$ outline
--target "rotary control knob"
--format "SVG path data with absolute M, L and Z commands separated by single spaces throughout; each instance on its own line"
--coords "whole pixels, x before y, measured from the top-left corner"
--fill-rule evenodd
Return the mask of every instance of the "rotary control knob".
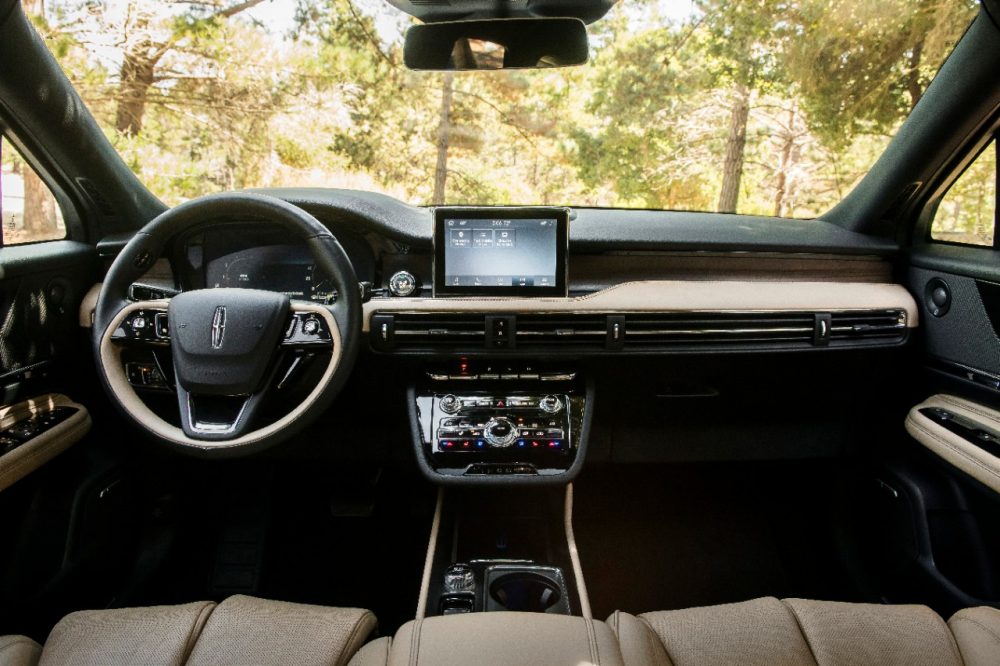
M 411 295 L 416 291 L 418 284 L 414 275 L 407 271 L 398 271 L 391 276 L 388 283 L 388 287 L 391 294 L 398 297 L 406 297 Z
M 508 418 L 502 417 L 498 417 L 490 420 L 486 425 L 484 429 L 484 437 L 490 446 L 500 448 L 510 446 L 516 440 L 517 432 L 515 425 Z
M 541 410 L 551 414 L 555 414 L 562 410 L 564 406 L 562 400 L 557 396 L 549 394 L 541 398 L 539 402 L 539 407 Z
M 302 325 L 302 332 L 307 335 L 315 335 L 319 333 L 321 328 L 319 320 L 314 317 L 310 317 L 305 319 Z
M 439 406 L 443 412 L 451 414 L 457 412 L 461 406 L 461 402 L 455 395 L 449 394 L 442 397 L 439 402 Z

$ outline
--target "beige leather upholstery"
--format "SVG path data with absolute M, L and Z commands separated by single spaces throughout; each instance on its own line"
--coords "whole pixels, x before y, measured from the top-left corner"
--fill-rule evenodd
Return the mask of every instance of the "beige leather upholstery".
M 256 664 L 295 664 L 299 666 L 346 664 L 376 627 L 375 617 L 370 611 L 352 608 L 336 608 L 265 600 L 244 596 L 233 596 L 221 603 L 210 616 L 187 662 L 188 666 L 214 666 Z
M 35 666 L 38 662 L 41 652 L 41 647 L 33 640 L 25 636 L 16 635 L 0 636 L 0 666 Z
M 623 663 L 614 635 L 605 623 L 572 616 L 514 612 L 491 612 L 432 617 L 407 623 L 397 633 L 389 651 L 388 666 L 503 666 L 536 664 L 550 666 L 615 666 Z
M 158 664 L 173 666 L 185 663 L 208 616 L 216 605 L 210 602 L 195 602 L 181 605 L 73 612 L 62 619 L 52 630 L 44 645 L 40 662 L 41 666 Z
M 725 664 L 791 666 L 863 665 L 898 666 L 979 666 L 1000 664 L 1000 611 L 988 608 L 967 609 L 955 614 L 948 624 L 928 607 L 916 605 L 884 605 L 765 598 L 739 603 L 683 610 L 647 613 L 637 617 L 617 611 L 608 621 L 618 637 L 625 665 L 651 664 L 676 666 Z
M 349 662 L 349 666 L 385 666 L 388 664 L 389 656 L 392 644 L 392 639 L 388 637 L 382 637 L 369 642 L 360 649 Z
M 956 638 L 965 666 L 995 666 L 1000 663 L 1000 610 L 986 607 L 980 607 L 962 610 L 954 614 L 948 622 L 949 627 Z
M 0 666 L 36 666 L 87 665 L 116 666 L 245 665 L 254 664 L 308 666 L 312 665 L 339 666 L 345 665 L 377 625 L 369 610 L 334 608 L 265 600 L 244 596 L 233 596 L 218 605 L 212 602 L 198 602 L 180 605 L 74 612 L 62 619 L 53 629 L 43 648 L 24 636 L 0 636 Z M 382 662 L 367 662 L 384 664 L 386 649 L 382 648 Z

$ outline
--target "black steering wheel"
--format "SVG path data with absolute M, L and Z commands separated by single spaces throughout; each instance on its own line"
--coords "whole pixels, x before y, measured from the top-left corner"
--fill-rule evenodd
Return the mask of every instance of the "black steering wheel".
M 358 282 L 348 256 L 330 231 L 306 211 L 274 197 L 245 193 L 226 193 L 198 198 L 166 211 L 138 231 L 113 262 L 103 283 L 94 313 L 93 344 L 98 368 L 109 394 L 122 411 L 144 430 L 168 444 L 185 451 L 207 456 L 236 455 L 257 451 L 291 437 L 327 409 L 352 370 L 359 343 L 362 309 Z M 222 218 L 251 218 L 275 223 L 303 242 L 313 255 L 317 271 L 329 276 L 338 294 L 332 305 L 290 299 L 283 293 L 251 289 L 214 288 L 186 291 L 168 299 L 134 302 L 128 300 L 128 288 L 150 268 L 170 241 L 188 229 Z M 146 405 L 131 384 L 121 353 L 131 345 L 159 350 L 169 346 L 180 415 L 180 428 L 167 422 Z M 287 414 L 263 426 L 256 418 L 272 384 L 283 352 L 303 354 L 326 362 L 315 388 Z

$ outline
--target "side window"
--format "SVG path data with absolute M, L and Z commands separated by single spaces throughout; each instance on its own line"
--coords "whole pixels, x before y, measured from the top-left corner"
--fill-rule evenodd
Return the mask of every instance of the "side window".
M 980 246 L 993 246 L 997 219 L 997 142 L 994 138 L 952 185 L 940 202 L 932 223 L 931 236 L 934 240 Z
M 45 183 L 4 137 L 0 136 L 0 211 L 2 223 L 2 245 L 11 245 L 66 238 L 66 231 L 61 210 L 55 198 Z

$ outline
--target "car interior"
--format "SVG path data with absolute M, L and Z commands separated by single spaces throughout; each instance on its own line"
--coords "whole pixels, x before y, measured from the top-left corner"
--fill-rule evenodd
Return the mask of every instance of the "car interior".
M 43 23 L 28 0 L 0 0 L 0 124 L 4 166 L 0 278 L 0 664 L 626 664 L 1000 664 L 1000 249 L 996 245 L 1000 79 L 1000 2 L 972 3 L 947 58 L 870 163 L 813 219 L 669 206 L 595 205 L 584 199 L 409 199 L 362 187 L 216 183 L 201 196 L 162 198 L 138 176 L 126 136 L 100 123 L 57 43 L 40 35 L 60 16 L 50 5 Z M 492 69 L 580 72 L 602 65 L 612 16 L 627 16 L 629 0 L 381 1 L 381 12 L 405 19 L 408 31 L 397 49 L 410 78 L 441 71 L 473 90 Z M 950 193 L 976 169 L 986 173 L 976 229 L 939 232 Z M 25 168 L 51 192 L 55 238 L 27 238 L 31 186 Z M 16 173 L 24 180 L 23 213 L 14 214 Z M 698 1 L 729 17 L 740 6 Z M 304 143 L 320 140 L 305 121 L 297 129 Z M 738 40 L 727 32 L 714 54 Z

